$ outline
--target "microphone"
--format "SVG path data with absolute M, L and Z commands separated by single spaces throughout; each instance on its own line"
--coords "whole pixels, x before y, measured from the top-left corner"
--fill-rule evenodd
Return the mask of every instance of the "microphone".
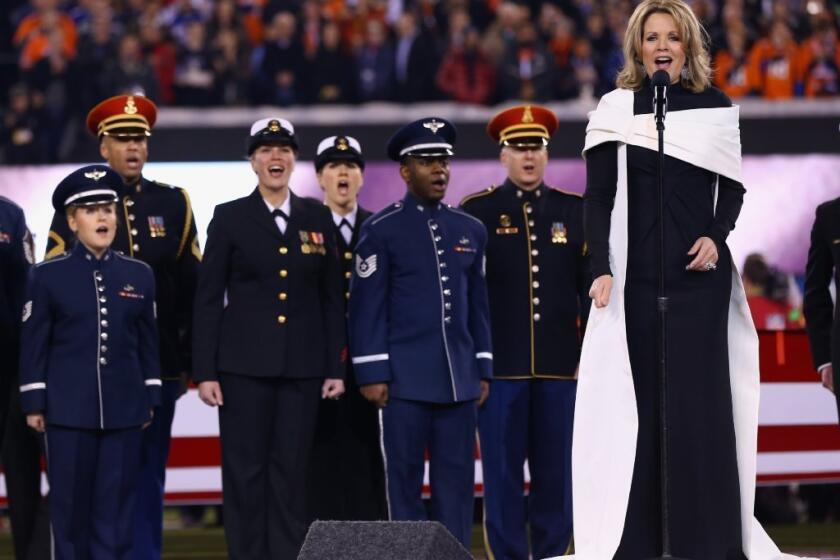
M 667 98 L 666 91 L 670 81 L 670 77 L 667 71 L 663 70 L 657 70 L 650 79 L 654 90 L 653 105 L 655 120 L 657 126 L 657 130 L 664 130 L 664 120 L 667 109 Z

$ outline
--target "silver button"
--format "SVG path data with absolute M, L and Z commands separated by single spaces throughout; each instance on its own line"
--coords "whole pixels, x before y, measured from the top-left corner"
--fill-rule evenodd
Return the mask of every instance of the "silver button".
M 443 294 L 446 296 L 450 296 L 451 294 L 451 290 L 447 288 L 443 290 Z
M 102 320 L 101 323 L 100 323 L 103 328 L 107 328 L 108 326 L 108 321 L 106 320 Z
M 435 236 L 434 238 L 435 242 L 440 242 L 442 238 L 443 237 L 438 236 Z
M 102 275 L 100 272 L 96 272 L 94 276 L 96 281 L 100 283 L 103 279 Z
M 538 256 L 539 253 L 537 249 L 532 249 L 531 254 L 533 256 Z
M 444 276 L 441 277 L 441 281 L 443 282 L 447 282 L 449 279 L 449 277 L 444 275 Z
M 533 319 L 536 323 L 537 322 L 540 320 L 540 315 L 539 313 L 535 313 L 533 317 Z
M 100 336 L 103 341 L 107 341 L 108 339 L 108 333 L 104 332 L 100 334 Z
M 440 264 L 440 268 L 443 269 L 447 267 L 447 263 L 445 262 L 441 262 Z
M 537 236 L 535 234 L 531 234 L 530 236 L 530 240 L 532 241 L 536 241 L 537 240 Z
M 444 305 L 445 310 L 450 310 L 451 308 L 451 304 L 450 302 L 446 302 Z
M 100 309 L 101 314 L 103 315 L 107 315 L 108 313 L 108 312 L 107 308 L 104 308 L 104 307 Z
M 539 271 L 539 266 L 537 265 L 533 265 L 531 268 L 533 273 L 538 273 Z
M 447 316 L 444 317 L 444 321 L 446 324 L 450 324 L 452 320 L 451 317 Z
M 102 345 L 100 348 L 101 352 L 103 353 L 107 352 L 108 349 L 106 345 Z
M 440 248 L 437 252 L 438 255 L 443 255 L 444 251 L 441 249 Z
M 521 190 L 517 190 L 516 193 L 517 197 L 520 198 L 523 196 L 522 192 Z
M 534 297 L 533 300 L 533 304 L 536 305 L 534 306 L 539 305 L 540 301 L 538 297 Z
M 100 357 L 100 364 L 105 365 L 107 365 L 107 359 L 104 357 Z
M 540 285 L 538 281 L 534 281 L 533 280 L 532 285 L 534 289 L 538 289 Z
M 437 224 L 433 223 L 430 226 L 433 231 L 438 229 L 438 228 Z
M 535 192 L 535 196 L 538 197 L 542 196 L 541 195 L 541 191 L 540 190 L 536 190 Z
M 131 228 L 131 233 L 134 237 L 135 236 L 138 234 L 138 230 L 134 228 L 132 230 Z
M 100 297 L 99 300 L 102 303 L 106 303 L 107 299 L 104 295 Z
M 105 288 L 105 286 L 101 285 L 97 288 L 99 292 L 104 292 Z

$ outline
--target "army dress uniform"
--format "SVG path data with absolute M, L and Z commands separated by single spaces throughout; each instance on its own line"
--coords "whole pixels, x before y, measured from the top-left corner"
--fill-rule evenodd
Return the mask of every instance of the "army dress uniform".
M 117 232 L 112 249 L 125 255 L 146 262 L 154 271 L 156 286 L 157 319 L 163 384 L 162 404 L 151 425 L 143 434 L 142 466 L 140 472 L 142 490 L 138 496 L 135 535 L 136 560 L 147 560 L 160 557 L 162 545 L 163 503 L 166 469 L 176 402 L 184 390 L 183 374 L 189 370 L 192 308 L 197 280 L 197 270 L 201 257 L 190 199 L 186 190 L 141 177 L 136 183 L 119 187 L 117 205 L 118 221 Z M 96 136 L 148 136 L 156 120 L 156 108 L 150 100 L 140 96 L 117 96 L 102 102 L 91 110 L 87 118 L 87 127 Z M 45 258 L 50 259 L 72 248 L 73 235 L 62 212 L 53 217 Z
M 137 493 L 142 431 L 141 426 L 151 420 L 151 411 L 161 403 L 161 386 L 157 328 L 154 315 L 155 290 L 153 273 L 147 264 L 108 249 L 99 259 L 80 242 L 70 252 L 34 267 L 23 312 L 20 379 L 21 409 L 26 414 L 43 413 L 46 421 L 46 449 L 50 491 L 50 508 L 54 555 L 57 559 L 103 558 L 130 559 L 135 497 Z M 85 167 L 72 173 L 59 184 L 52 201 L 57 210 L 69 205 L 99 204 L 117 200 L 115 187 L 122 183 L 120 176 L 103 165 Z
M 338 400 L 323 399 L 319 406 L 309 478 L 309 507 L 311 519 L 360 520 L 381 520 L 387 516 L 384 492 L 384 472 L 379 441 L 378 415 L 376 407 L 361 396 L 353 376 L 350 360 L 346 361 L 345 394 Z M 349 299 L 349 287 L 352 274 L 354 250 L 358 242 L 361 225 L 373 214 L 357 204 L 351 213 L 344 216 L 331 212 L 341 267 L 345 299 Z M 328 162 L 345 160 L 355 162 L 364 170 L 364 161 L 358 141 L 351 137 L 335 136 L 324 139 L 319 145 L 315 160 L 316 171 L 320 171 Z
M 343 379 L 345 370 L 341 355 L 345 345 L 345 311 L 338 257 L 329 208 L 317 201 L 299 197 L 289 190 L 283 206 L 272 209 L 257 187 L 250 195 L 217 206 L 209 226 L 205 254 L 200 270 L 194 317 L 194 377 L 197 382 L 219 381 L 224 401 L 219 411 L 225 532 L 231 560 L 254 560 L 297 557 L 307 528 L 306 483 L 321 388 L 325 378 Z M 298 146 L 291 123 L 282 119 L 262 119 L 252 126 L 249 155 L 262 144 Z
M 530 191 L 521 189 L 508 178 L 502 185 L 466 197 L 461 208 L 481 220 L 488 230 L 487 275 L 494 354 L 494 387 L 479 414 L 479 432 L 485 490 L 485 543 L 492 557 L 503 559 L 529 558 L 528 540 L 535 558 L 559 556 L 567 550 L 572 535 L 571 446 L 577 368 L 582 338 L 582 325 L 588 313 L 589 268 L 583 233 L 581 197 L 542 185 Z M 535 106 L 509 108 L 495 117 L 487 128 L 494 140 L 513 149 L 543 149 L 557 125 L 556 117 L 547 109 Z M 531 480 L 527 509 L 523 494 L 524 485 L 523 464 L 527 458 Z M 531 530 L 530 540 L 526 534 L 526 521 Z
M 477 399 L 480 395 L 480 380 L 490 380 L 492 364 L 487 296 L 483 272 L 487 231 L 478 220 L 443 203 L 428 204 L 408 192 L 403 200 L 390 205 L 364 222 L 356 252 L 349 304 L 349 337 L 354 376 L 359 385 L 388 383 L 389 401 L 380 414 L 389 516 L 391 520 L 424 520 L 429 518 L 422 500 L 425 451 L 429 452 L 431 491 L 431 519 L 441 522 L 465 547 L 469 548 L 474 499 L 474 458 Z M 395 161 L 406 155 L 413 157 L 450 155 L 455 134 L 453 126 L 442 119 L 427 119 L 410 124 L 396 133 L 389 144 L 389 154 Z
M 24 302 L 28 272 L 34 261 L 32 239 L 27 227 L 22 209 L 10 200 L 0 196 L 0 299 L 0 441 L 2 445 L 2 460 L 16 560 L 38 560 L 48 558 L 48 521 L 42 499 L 40 485 L 40 451 L 38 438 L 28 427 L 20 410 L 18 363 L 20 335 L 20 318 Z

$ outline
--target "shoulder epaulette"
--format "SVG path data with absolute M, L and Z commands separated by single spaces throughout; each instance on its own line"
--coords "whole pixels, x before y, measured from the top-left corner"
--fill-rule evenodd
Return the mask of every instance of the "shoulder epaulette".
M 405 207 L 402 201 L 398 201 L 385 208 L 381 210 L 369 218 L 371 225 L 375 225 L 386 218 L 399 212 Z
M 468 195 L 460 201 L 460 206 L 461 206 L 470 201 L 474 199 L 488 195 L 492 193 L 497 189 L 497 185 L 491 185 L 491 186 L 481 191 Z
M 576 197 L 577 198 L 581 198 L 584 196 L 580 193 L 579 193 L 562 189 L 550 186 L 548 187 L 550 191 L 554 191 L 558 193 Z

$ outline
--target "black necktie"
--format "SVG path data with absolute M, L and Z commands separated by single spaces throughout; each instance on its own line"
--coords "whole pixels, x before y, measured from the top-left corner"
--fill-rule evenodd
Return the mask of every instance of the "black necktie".
M 288 218 L 287 214 L 280 209 L 274 209 L 272 212 L 272 216 L 276 218 L 277 217 L 281 217 L 286 222 L 288 222 Z
M 339 224 L 339 231 L 341 231 L 346 243 L 349 243 L 352 238 L 353 232 L 353 227 L 347 219 L 342 218 Z M 346 227 L 347 233 L 342 229 Z

